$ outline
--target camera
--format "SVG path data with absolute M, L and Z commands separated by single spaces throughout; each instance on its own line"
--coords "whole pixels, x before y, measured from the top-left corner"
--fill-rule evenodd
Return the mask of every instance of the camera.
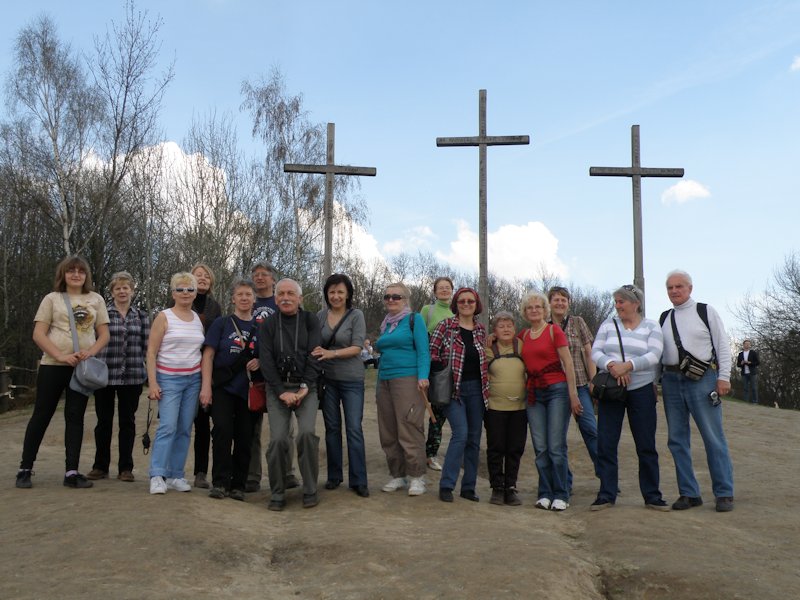
M 717 406 L 721 404 L 721 399 L 719 395 L 716 391 L 711 391 L 708 396 L 712 406 Z
M 284 382 L 289 381 L 290 378 L 297 377 L 295 360 L 294 356 L 288 355 L 282 355 L 278 362 L 278 370 L 281 378 Z

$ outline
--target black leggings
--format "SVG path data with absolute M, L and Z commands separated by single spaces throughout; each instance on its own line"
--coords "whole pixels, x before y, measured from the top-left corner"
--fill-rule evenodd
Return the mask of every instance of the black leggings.
M 23 446 L 22 459 L 20 465 L 20 469 L 32 469 L 45 433 L 55 412 L 62 394 L 66 389 L 66 399 L 64 408 L 65 430 L 65 446 L 66 456 L 65 465 L 66 471 L 78 469 L 83 436 L 84 418 L 88 397 L 69 388 L 69 384 L 74 368 L 69 366 L 40 365 L 37 377 L 37 391 L 33 413 L 27 426 Z

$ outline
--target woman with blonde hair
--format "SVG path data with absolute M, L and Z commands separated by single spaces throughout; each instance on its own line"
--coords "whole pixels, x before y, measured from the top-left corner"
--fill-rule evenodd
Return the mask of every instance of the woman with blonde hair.
M 109 340 L 108 322 L 109 318 L 103 298 L 92 290 L 91 270 L 85 259 L 79 256 L 70 256 L 61 261 L 57 267 L 53 291 L 44 297 L 34 318 L 33 340 L 44 353 L 38 371 L 34 409 L 26 429 L 20 466 L 16 478 L 16 488 L 32 488 L 32 470 L 40 446 L 61 397 L 65 393 L 64 417 L 65 429 L 66 470 L 62 485 L 73 488 L 90 488 L 92 484 L 78 469 L 83 436 L 84 416 L 89 397 L 69 386 L 75 367 L 82 361 L 97 355 Z M 78 350 L 75 350 L 71 314 L 77 336 Z

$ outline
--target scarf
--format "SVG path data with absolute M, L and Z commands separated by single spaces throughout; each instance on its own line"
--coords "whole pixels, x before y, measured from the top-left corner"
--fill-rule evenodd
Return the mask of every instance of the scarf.
M 410 314 L 410 310 L 407 306 L 398 313 L 394 315 L 387 314 L 381 324 L 380 329 L 380 333 L 382 334 L 386 331 L 388 325 L 388 332 L 390 333 L 396 328 L 398 324 L 406 315 Z

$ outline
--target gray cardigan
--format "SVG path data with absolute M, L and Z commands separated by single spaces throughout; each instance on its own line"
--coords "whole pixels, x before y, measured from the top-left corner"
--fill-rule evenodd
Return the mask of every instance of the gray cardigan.
M 363 347 L 366 331 L 365 319 L 362 311 L 358 309 L 353 309 L 336 332 L 334 343 L 327 348 L 331 350 L 343 349 L 352 346 Z M 365 379 L 365 369 L 360 354 L 349 358 L 336 358 L 319 362 L 324 371 L 326 379 L 341 381 L 357 381 Z M 321 339 L 323 347 L 330 343 L 332 331 L 327 321 L 328 309 L 322 309 L 317 314 L 321 329 Z

